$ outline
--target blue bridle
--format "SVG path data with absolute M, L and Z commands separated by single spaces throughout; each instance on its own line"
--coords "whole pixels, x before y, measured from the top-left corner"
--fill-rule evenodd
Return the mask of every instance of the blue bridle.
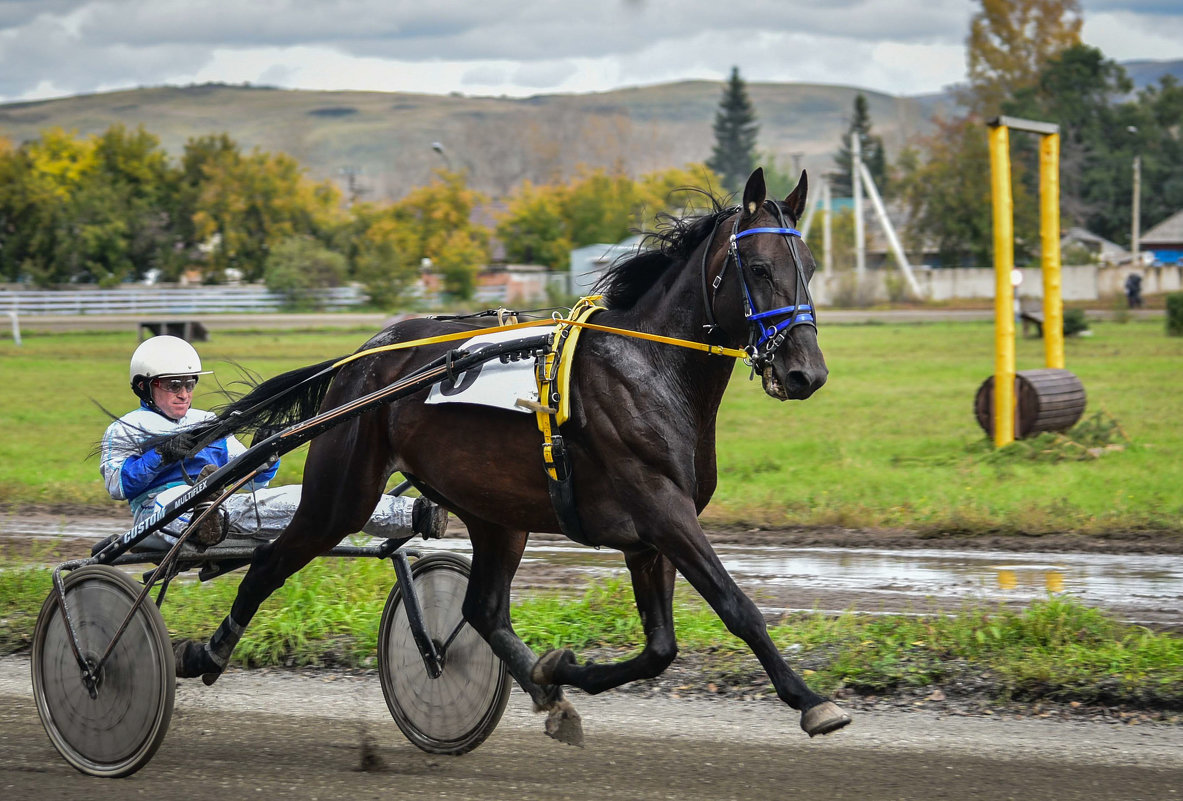
M 710 297 L 704 298 L 707 302 L 708 331 L 712 331 L 717 327 L 711 307 L 714 293 L 722 282 L 729 260 L 734 259 L 743 295 L 745 318 L 752 329 L 747 349 L 753 367 L 760 368 L 770 362 L 776 351 L 784 342 L 793 328 L 800 325 L 808 325 L 816 328 L 815 308 L 810 294 L 802 263 L 796 248 L 796 240 L 802 237 L 798 230 L 788 226 L 779 205 L 774 202 L 765 202 L 775 210 L 781 227 L 759 227 L 738 231 L 740 215 L 736 215 L 729 240 L 728 255 L 721 270 L 711 283 Z M 785 236 L 794 264 L 796 282 L 793 304 L 762 312 L 758 310 L 749 288 L 744 265 L 737 245 L 742 238 L 762 234 Z M 704 252 L 703 266 L 705 283 L 706 252 Z

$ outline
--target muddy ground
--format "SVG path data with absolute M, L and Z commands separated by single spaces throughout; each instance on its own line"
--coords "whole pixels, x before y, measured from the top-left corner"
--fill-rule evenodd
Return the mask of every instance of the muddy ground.
M 547 739 L 525 696 L 515 690 L 503 719 L 485 744 L 459 758 L 424 754 L 409 744 L 391 721 L 375 677 L 264 671 L 231 671 L 211 688 L 196 682 L 180 682 L 170 731 L 152 761 L 130 779 L 106 780 L 83 776 L 62 761 L 43 732 L 32 700 L 27 659 L 0 657 L 0 797 L 8 799 L 150 799 L 199 797 L 289 799 L 451 799 L 477 801 L 573 799 L 595 801 L 715 801 L 794 798 L 810 799 L 1003 801 L 1017 799 L 1162 801 L 1183 796 L 1183 727 L 1128 720 L 1066 720 L 1001 714 L 966 717 L 934 708 L 855 711 L 853 724 L 836 734 L 811 740 L 798 729 L 796 714 L 776 700 L 741 701 L 729 698 L 642 697 L 611 693 L 592 697 L 570 694 L 584 721 L 585 748 L 572 748 Z

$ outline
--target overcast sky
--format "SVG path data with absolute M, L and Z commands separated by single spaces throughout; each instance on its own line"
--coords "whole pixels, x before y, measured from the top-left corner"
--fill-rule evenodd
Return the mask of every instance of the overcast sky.
M 965 79 L 965 38 L 976 0 L 427 0 L 0 0 L 0 102 L 136 87 L 213 81 L 311 89 L 344 89 L 521 96 L 557 92 L 587 92 L 689 79 L 723 79 L 735 64 L 747 81 L 831 83 L 901 94 L 932 92 Z M 1084 40 L 1114 59 L 1183 59 L 1183 3 L 1178 0 L 1084 0 Z

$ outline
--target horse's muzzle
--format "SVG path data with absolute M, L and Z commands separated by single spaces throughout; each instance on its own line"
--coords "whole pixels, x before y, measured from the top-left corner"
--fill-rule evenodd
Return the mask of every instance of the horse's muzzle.
M 812 368 L 800 369 L 790 369 L 783 381 L 777 376 L 773 367 L 770 365 L 765 367 L 762 373 L 762 382 L 764 391 L 770 396 L 781 401 L 792 399 L 799 400 L 807 399 L 825 384 L 828 376 L 828 370 L 824 367 L 817 369 Z

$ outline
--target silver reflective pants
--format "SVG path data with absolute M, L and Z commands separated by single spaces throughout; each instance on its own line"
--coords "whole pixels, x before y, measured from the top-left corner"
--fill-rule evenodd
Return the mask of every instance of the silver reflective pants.
M 276 538 L 289 524 L 299 504 L 302 486 L 297 484 L 237 493 L 228 498 L 221 508 L 228 515 L 230 536 L 269 540 Z M 362 529 L 364 533 L 380 538 L 390 538 L 412 534 L 412 509 L 415 499 L 401 496 L 382 495 L 372 515 Z M 141 543 L 147 547 L 163 547 L 175 543 L 177 536 L 188 526 L 191 516 L 186 512 Z M 136 516 L 136 523 L 151 516 L 188 490 L 188 486 L 182 485 L 164 490 Z

